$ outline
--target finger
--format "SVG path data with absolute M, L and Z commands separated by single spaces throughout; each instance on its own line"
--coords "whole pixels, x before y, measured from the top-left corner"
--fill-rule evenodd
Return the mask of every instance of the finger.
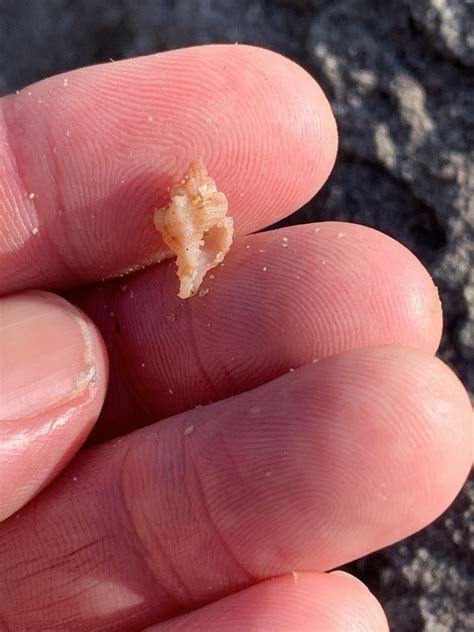
M 436 350 L 441 332 L 441 313 L 438 294 L 428 273 L 410 252 L 389 237 L 366 227 L 339 223 L 325 223 L 263 233 L 239 240 L 222 268 L 204 282 L 203 291 L 208 293 L 183 302 L 176 297 L 177 283 L 174 263 L 161 265 L 129 279 L 72 293 L 69 297 L 97 323 L 109 349 L 111 361 L 111 382 L 104 409 L 91 439 L 98 441 L 125 433 L 137 427 L 194 407 L 244 392 L 284 374 L 290 369 L 351 348 L 388 344 L 412 346 L 431 353 Z
M 36 495 L 70 459 L 84 440 L 97 417 L 104 399 L 106 384 L 106 355 L 97 331 L 91 322 L 62 298 L 43 292 L 29 292 L 0 299 L 0 520 L 5 519 Z
M 0 600 L 3 620 L 29 630 L 46 629 L 67 616 L 72 630 L 89 630 L 107 626 L 117 630 L 138 629 L 195 608 L 267 578 L 290 572 L 328 570 L 405 537 L 434 519 L 449 504 L 462 485 L 471 465 L 470 443 L 472 420 L 469 398 L 455 376 L 439 360 L 410 349 L 385 347 L 347 352 L 300 369 L 240 396 L 186 413 L 87 452 L 14 520 L 7 521 L 0 531 Z
M 179 179 L 193 156 L 200 154 L 221 190 L 227 194 L 238 233 L 254 230 L 292 212 L 315 194 L 327 178 L 334 161 L 337 143 L 336 126 L 327 100 L 313 79 L 297 65 L 273 52 L 246 46 L 203 46 L 106 65 L 87 68 L 43 81 L 1 101 L 0 125 L 0 201 L 4 225 L 0 234 L 0 291 L 5 292 L 33 286 L 62 287 L 115 275 L 136 266 L 146 265 L 168 255 L 152 223 L 153 209 L 166 202 L 168 187 Z
M 290 631 L 307 632 L 376 632 L 388 632 L 388 626 L 386 618 L 378 601 L 360 581 L 345 573 L 324 574 L 294 573 L 293 575 L 280 577 L 269 580 L 218 601 L 193 612 L 147 628 L 145 632 L 220 632 L 286 632 Z

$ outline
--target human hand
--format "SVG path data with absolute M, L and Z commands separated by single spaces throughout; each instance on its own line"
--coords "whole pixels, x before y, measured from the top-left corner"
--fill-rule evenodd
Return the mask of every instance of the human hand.
M 387 630 L 377 599 L 353 578 L 325 572 L 404 537 L 428 524 L 447 507 L 461 487 L 471 464 L 471 407 L 464 389 L 450 370 L 434 357 L 441 333 L 441 313 L 436 290 L 423 266 L 403 246 L 367 227 L 334 223 L 301 226 L 244 237 L 296 210 L 317 192 L 332 168 L 338 141 L 329 105 L 314 81 L 294 64 L 265 50 L 231 46 L 195 48 L 76 71 L 35 85 L 2 101 L 0 193 L 3 226 L 0 237 L 2 388 L 0 439 L 0 564 L 0 623 L 6 630 L 143 630 L 163 631 Z M 116 280 L 100 281 L 168 256 L 152 224 L 153 208 L 166 202 L 167 190 L 195 154 L 201 154 L 220 188 L 228 197 L 238 236 L 223 266 L 203 283 L 210 292 L 182 303 L 178 297 L 174 262 L 165 262 Z M 97 445 L 82 451 L 58 477 L 94 425 L 106 393 L 108 356 L 111 367 L 107 398 L 90 440 Z M 85 317 L 62 298 L 31 289 L 60 290 L 91 317 Z

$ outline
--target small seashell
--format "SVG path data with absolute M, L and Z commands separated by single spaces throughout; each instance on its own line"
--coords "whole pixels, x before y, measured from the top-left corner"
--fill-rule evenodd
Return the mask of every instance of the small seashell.
M 154 216 L 155 227 L 160 233 L 165 243 L 176 255 L 177 273 L 180 280 L 179 297 L 184 299 L 196 294 L 206 273 L 217 265 L 222 262 L 230 247 L 233 239 L 233 219 L 227 216 L 228 204 L 226 196 L 217 190 L 214 180 L 208 176 L 206 167 L 199 158 L 195 158 L 179 183 L 172 187 L 170 193 L 170 203 L 165 207 L 156 210 Z

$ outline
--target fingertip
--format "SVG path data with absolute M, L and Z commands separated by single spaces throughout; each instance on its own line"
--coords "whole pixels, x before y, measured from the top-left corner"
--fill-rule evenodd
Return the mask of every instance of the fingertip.
M 289 630 L 307 631 L 320 630 L 326 632 L 361 632 L 388 632 L 387 619 L 377 599 L 362 585 L 347 577 L 333 577 L 327 574 L 295 572 L 289 575 L 279 576 L 254 585 L 244 590 L 237 592 L 194 611 L 147 628 L 145 632 L 163 632 L 172 630 L 177 632 L 207 630 L 214 632 L 225 630 L 236 632 L 243 630 L 254 632 L 269 630 L 276 632 L 285 632 Z
M 441 337 L 443 317 L 441 303 L 438 290 L 428 270 L 416 256 L 404 245 L 381 231 L 362 225 L 339 222 L 324 222 L 317 226 L 320 243 L 329 242 L 333 250 L 348 276 L 360 279 L 359 283 L 368 288 L 367 296 L 363 298 L 368 313 L 376 312 L 381 325 L 388 331 L 394 329 L 400 333 L 400 342 L 394 339 L 389 342 L 394 345 L 402 344 L 433 354 L 437 351 Z M 373 346 L 367 341 L 367 346 Z M 323 253 L 326 257 L 330 253 Z
M 363 582 L 353 575 L 341 570 L 336 570 L 325 575 L 333 585 L 335 590 L 343 594 L 352 601 L 360 608 L 365 611 L 369 620 L 367 621 L 368 629 L 377 632 L 389 632 L 389 627 L 386 615 L 379 601 L 375 596 Z
M 454 370 L 438 358 L 433 358 L 426 363 L 425 370 L 419 377 L 418 387 L 425 414 L 430 423 L 427 426 L 427 439 L 431 448 L 431 461 L 437 476 L 433 473 L 434 485 L 434 496 L 437 500 L 439 514 L 441 514 L 457 495 L 469 474 L 473 460 L 473 414 L 472 405 L 466 389 Z
M 396 281 L 399 288 L 408 319 L 411 321 L 413 330 L 417 332 L 419 343 L 412 346 L 430 354 L 435 354 L 440 344 L 443 328 L 443 311 L 439 291 L 429 270 L 418 258 L 415 254 L 404 245 L 388 236 L 383 235 L 386 242 L 390 241 L 393 248 L 396 274 L 398 278 Z M 383 257 L 380 258 L 383 266 Z
M 412 532 L 426 526 L 446 510 L 462 488 L 472 466 L 472 408 L 467 391 L 453 370 L 438 358 L 417 349 L 387 346 L 350 352 L 354 361 L 351 372 L 358 371 L 365 374 L 366 382 L 374 386 L 373 405 L 383 411 L 393 428 L 400 436 L 400 443 L 392 442 L 391 465 L 400 481 L 398 492 L 401 497 L 412 498 L 406 509 L 411 509 L 416 519 L 413 523 Z M 353 399 L 357 401 L 357 394 L 352 392 Z M 388 476 L 387 467 L 383 473 Z M 413 488 L 414 477 L 417 484 Z M 375 437 L 372 441 L 375 450 Z
M 294 147 L 295 151 L 304 151 L 307 163 L 302 167 L 306 180 L 301 188 L 301 199 L 294 203 L 296 208 L 302 205 L 314 196 L 328 178 L 334 166 L 338 148 L 338 135 L 337 124 L 329 101 L 318 82 L 301 66 L 285 56 L 267 49 L 246 45 L 238 47 L 240 53 L 246 58 L 257 58 L 264 71 L 272 73 L 274 82 L 273 90 L 279 104 L 285 107 L 287 116 L 282 116 L 280 124 L 285 124 L 301 143 Z M 287 155 L 283 162 L 290 163 L 295 158 Z

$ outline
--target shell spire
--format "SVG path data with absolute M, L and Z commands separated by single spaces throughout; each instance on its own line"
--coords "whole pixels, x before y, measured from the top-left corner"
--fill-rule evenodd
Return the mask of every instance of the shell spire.
M 176 255 L 177 272 L 180 282 L 179 297 L 184 299 L 196 294 L 206 273 L 223 261 L 232 243 L 233 237 L 233 219 L 227 216 L 228 204 L 225 194 L 218 191 L 215 181 L 209 176 L 206 168 L 200 158 L 194 158 L 181 180 L 170 189 L 170 201 L 167 206 L 156 210 L 154 216 L 154 223 L 165 243 Z

